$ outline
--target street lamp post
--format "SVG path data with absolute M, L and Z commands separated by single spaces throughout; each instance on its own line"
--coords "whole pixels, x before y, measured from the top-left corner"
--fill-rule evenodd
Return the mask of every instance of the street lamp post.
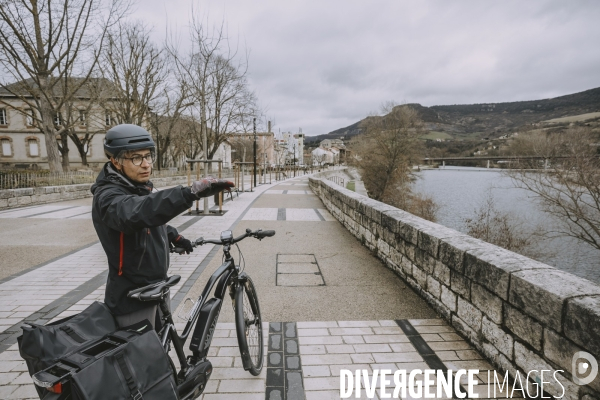
M 158 124 L 158 118 L 157 113 L 154 113 L 155 121 L 155 127 L 157 138 L 157 155 L 158 167 L 158 171 L 162 170 L 161 169 L 161 162 L 160 143 L 160 136 Z
M 254 166 L 254 186 L 256 186 L 257 178 L 257 143 L 256 122 L 256 118 L 253 118 L 253 131 L 254 135 L 253 152 L 253 156 L 254 162 L 253 160 Z

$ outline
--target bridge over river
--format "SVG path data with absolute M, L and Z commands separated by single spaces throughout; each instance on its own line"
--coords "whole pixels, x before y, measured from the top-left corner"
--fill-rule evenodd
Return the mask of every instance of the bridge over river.
M 172 222 L 186 238 L 217 237 L 222 230 L 232 229 L 236 235 L 248 228 L 276 229 L 277 235 L 261 242 L 247 240 L 240 243 L 246 269 L 257 286 L 264 321 L 265 367 L 258 378 L 242 371 L 231 308 L 225 303 L 209 355 L 215 370 L 202 398 L 206 400 L 229 399 L 340 399 L 340 370 L 373 370 L 477 369 L 475 392 L 482 398 L 488 398 L 488 371 L 524 372 L 535 369 L 564 370 L 544 389 L 555 397 L 563 386 L 569 399 L 599 398 L 599 380 L 582 387 L 572 381 L 570 358 L 578 349 L 600 356 L 600 286 L 415 217 L 340 187 L 331 180 L 345 172 L 336 170 L 257 186 L 253 192 L 245 192 L 224 204 L 225 213 L 223 217 L 178 215 Z M 25 321 L 43 323 L 79 312 L 94 301 L 102 300 L 106 278 L 106 259 L 91 224 L 90 198 L 0 210 L 0 255 L 2 262 L 0 289 L 0 399 L 36 399 L 36 392 L 15 344 L 20 324 Z M 182 275 L 182 281 L 171 290 L 173 308 L 182 309 L 185 298 L 198 296 L 206 281 L 222 260 L 218 248 L 208 245 L 197 249 L 190 255 L 173 256 L 169 273 Z M 506 388 L 496 397 L 507 398 Z M 532 382 L 541 377 L 533 373 Z

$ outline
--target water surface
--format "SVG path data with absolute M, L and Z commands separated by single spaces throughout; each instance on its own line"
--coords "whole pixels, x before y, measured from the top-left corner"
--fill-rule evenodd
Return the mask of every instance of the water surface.
M 514 215 L 515 219 L 521 222 L 524 229 L 534 230 L 538 227 L 549 228 L 556 226 L 556 221 L 541 210 L 533 194 L 523 189 L 516 188 L 511 179 L 496 169 L 461 167 L 447 167 L 443 169 L 424 170 L 418 173 L 419 178 L 415 184 L 416 191 L 430 195 L 440 206 L 437 222 L 441 224 L 465 233 L 467 229 L 465 219 L 474 217 L 476 212 L 486 200 L 488 193 L 492 194 L 497 209 Z M 571 238 L 552 238 L 541 241 L 540 246 L 542 254 L 538 260 L 600 284 L 600 251 L 590 246 Z

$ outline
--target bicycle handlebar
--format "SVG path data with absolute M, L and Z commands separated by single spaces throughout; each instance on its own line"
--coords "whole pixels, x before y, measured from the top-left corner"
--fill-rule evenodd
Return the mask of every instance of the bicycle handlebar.
M 235 238 L 229 240 L 215 239 L 209 239 L 199 238 L 192 242 L 192 247 L 196 247 L 205 244 L 214 244 L 218 245 L 233 244 L 238 242 L 248 237 L 254 237 L 260 240 L 264 239 L 266 237 L 270 237 L 274 236 L 276 232 L 273 230 L 265 230 L 259 229 L 255 231 L 248 229 L 247 228 L 245 233 Z M 178 247 L 174 247 L 170 249 L 171 253 L 183 254 L 186 249 Z

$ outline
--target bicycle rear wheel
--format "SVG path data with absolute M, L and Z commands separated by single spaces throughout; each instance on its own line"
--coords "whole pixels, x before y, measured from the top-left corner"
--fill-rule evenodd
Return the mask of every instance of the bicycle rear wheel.
M 235 293 L 235 313 L 236 331 L 244 369 L 248 371 L 255 376 L 259 375 L 262 369 L 263 363 L 263 354 L 264 350 L 263 343 L 262 322 L 258 300 L 254 284 L 250 278 L 246 274 L 240 281 Z

